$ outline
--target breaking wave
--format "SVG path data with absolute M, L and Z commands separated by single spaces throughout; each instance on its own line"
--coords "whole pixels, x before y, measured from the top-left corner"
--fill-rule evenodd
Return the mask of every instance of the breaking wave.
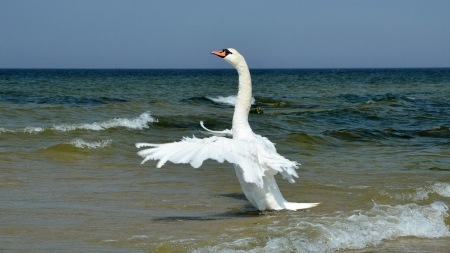
M 78 124 L 70 125 L 62 124 L 64 125 L 54 126 L 52 129 L 60 131 L 71 131 L 79 129 L 83 129 L 90 130 L 99 131 L 117 127 L 125 127 L 131 129 L 139 129 L 148 128 L 147 123 L 157 121 L 150 115 L 149 111 L 140 115 L 139 117 L 130 119 L 124 118 L 117 118 L 103 122 L 98 123 L 96 122 L 89 124 Z
M 340 214 L 334 217 L 312 217 L 292 218 L 288 226 L 275 223 L 267 227 L 266 231 L 271 231 L 266 242 L 261 243 L 261 238 L 247 237 L 231 242 L 224 242 L 212 247 L 197 248 L 194 252 L 317 252 L 333 252 L 346 249 L 361 249 L 368 246 L 375 246 L 381 244 L 383 240 L 390 240 L 402 237 L 412 236 L 420 238 L 438 238 L 450 236 L 449 227 L 445 224 L 445 220 L 448 216 L 448 206 L 441 202 L 435 202 L 429 205 L 423 206 L 415 204 L 399 205 L 395 206 L 374 204 L 373 208 L 368 211 L 354 211 L 350 214 Z
M 101 122 L 88 123 L 72 124 L 67 124 L 55 125 L 52 127 L 45 128 L 43 127 L 27 127 L 20 129 L 12 130 L 4 128 L 0 128 L 0 133 L 21 133 L 19 132 L 28 133 L 33 133 L 42 132 L 46 130 L 59 131 L 68 132 L 66 131 L 83 130 L 87 130 L 100 131 L 118 127 L 123 127 L 131 129 L 139 129 L 148 128 L 148 123 L 159 122 L 152 117 L 150 112 L 145 112 L 138 117 L 129 119 L 127 118 L 115 118 L 107 121 Z
M 68 144 L 72 145 L 78 148 L 86 148 L 91 149 L 104 148 L 109 146 L 112 144 L 112 140 L 111 139 L 107 140 L 103 140 L 98 142 L 85 142 L 84 140 L 80 139 L 75 139 L 71 141 Z
M 410 193 L 398 194 L 394 195 L 395 198 L 403 200 L 411 200 L 416 201 L 428 199 L 430 194 L 436 194 L 442 197 L 450 198 L 450 183 L 438 182 L 433 184 L 434 185 L 420 187 L 416 189 L 414 193 Z
M 205 97 L 208 99 L 216 103 L 229 105 L 233 106 L 236 104 L 237 96 L 235 95 L 231 95 L 233 96 L 222 97 L 224 96 L 210 97 Z M 251 103 L 253 105 L 255 104 L 255 100 L 252 96 Z

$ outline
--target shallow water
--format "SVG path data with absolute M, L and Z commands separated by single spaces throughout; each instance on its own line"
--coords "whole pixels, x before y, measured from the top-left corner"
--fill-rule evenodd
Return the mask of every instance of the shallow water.
M 450 222 L 448 207 L 450 202 L 450 69 L 332 69 L 327 70 L 251 70 L 255 102 L 253 108 L 259 107 L 263 112 L 250 114 L 250 124 L 255 132 L 269 138 L 276 146 L 279 153 L 302 164 L 298 171 L 300 178 L 292 185 L 278 177 L 278 183 L 286 200 L 298 202 L 322 202 L 318 207 L 302 211 L 260 212 L 249 205 L 242 193 L 231 165 L 207 161 L 198 170 L 186 165 L 167 164 L 158 170 L 154 161 L 141 165 L 134 142 L 162 143 L 180 140 L 184 136 L 204 137 L 200 131 L 199 120 L 212 130 L 230 129 L 237 84 L 237 73 L 233 70 L 0 70 L 0 252 L 40 252 L 59 251 L 84 252 L 409 252 L 447 252 L 449 246 Z

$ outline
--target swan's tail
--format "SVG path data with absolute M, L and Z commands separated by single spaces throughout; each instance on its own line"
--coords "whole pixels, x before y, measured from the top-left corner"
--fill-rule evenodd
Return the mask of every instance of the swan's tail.
M 307 209 L 310 208 L 314 207 L 320 204 L 321 203 L 299 203 L 289 202 L 285 202 L 284 204 L 286 209 L 291 210 Z
M 200 121 L 200 126 L 208 132 L 203 131 L 199 131 L 202 132 L 204 134 L 210 134 L 215 136 L 224 137 L 232 137 L 233 135 L 233 131 L 228 129 L 226 129 L 222 131 L 214 131 L 209 129 L 205 127 L 203 121 Z

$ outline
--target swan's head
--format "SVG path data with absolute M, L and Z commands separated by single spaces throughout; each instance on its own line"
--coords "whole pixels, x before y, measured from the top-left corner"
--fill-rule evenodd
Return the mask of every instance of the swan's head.
M 221 51 L 212 51 L 211 54 L 213 54 L 222 58 L 227 61 L 231 65 L 236 67 L 239 63 L 245 62 L 245 61 L 243 57 L 238 51 L 233 48 L 226 48 L 228 49 L 224 49 Z

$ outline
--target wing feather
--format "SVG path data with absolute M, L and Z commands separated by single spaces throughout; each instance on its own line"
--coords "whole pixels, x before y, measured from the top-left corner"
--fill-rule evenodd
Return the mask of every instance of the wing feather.
M 284 179 L 288 180 L 291 184 L 295 182 L 294 177 L 298 178 L 298 174 L 297 174 L 296 170 L 299 164 L 295 161 L 291 161 L 280 155 L 276 151 L 275 144 L 273 143 L 265 137 L 255 134 L 255 139 L 258 144 L 256 145 L 258 148 L 258 155 L 259 163 L 269 171 L 271 171 L 273 174 L 280 173 Z
M 261 188 L 263 184 L 264 168 L 259 164 L 257 148 L 252 145 L 248 142 L 243 140 L 236 140 L 223 137 L 213 136 L 208 138 L 200 139 L 195 137 L 190 138 L 186 137 L 178 142 L 164 144 L 138 145 L 141 146 L 150 146 L 151 148 L 139 151 L 138 154 L 144 158 L 143 163 L 150 160 L 160 160 L 157 164 L 158 168 L 162 167 L 167 161 L 174 163 L 189 163 L 192 167 L 196 168 L 200 167 L 205 160 L 211 159 L 221 163 L 225 161 L 230 163 L 239 165 L 244 170 L 244 178 L 247 182 L 256 184 Z
M 194 136 L 191 138 L 185 137 L 181 141 L 177 142 L 162 144 L 138 143 L 136 147 L 152 147 L 138 152 L 144 159 L 142 163 L 152 160 L 159 160 L 157 167 L 159 168 L 169 161 L 173 163 L 189 163 L 192 167 L 197 168 L 201 166 L 205 160 L 211 159 L 221 163 L 225 161 L 233 164 L 237 164 L 243 171 L 243 175 L 245 182 L 254 183 L 261 187 L 263 183 L 262 177 L 265 173 L 274 174 L 280 173 L 282 177 L 292 183 L 294 183 L 294 177 L 299 178 L 296 170 L 298 166 L 297 162 L 289 160 L 277 153 L 274 144 L 264 137 L 255 134 L 253 141 L 231 139 L 223 137 L 215 136 L 207 138 L 199 139 Z

